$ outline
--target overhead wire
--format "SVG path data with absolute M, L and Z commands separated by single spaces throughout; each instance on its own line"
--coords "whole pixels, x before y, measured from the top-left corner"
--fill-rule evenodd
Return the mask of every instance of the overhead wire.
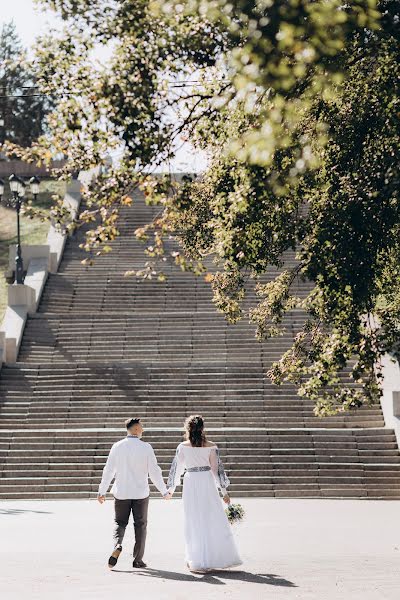
M 72 96 L 76 94 L 73 92 L 53 92 L 48 94 L 41 93 L 33 94 L 0 94 L 0 99 L 13 98 L 43 97 L 64 96 Z M 191 87 L 194 85 L 203 85 L 207 83 L 221 83 L 227 81 L 223 79 L 218 80 L 216 79 L 214 80 L 205 80 L 203 81 L 197 80 L 181 82 L 172 82 L 167 86 L 170 88 L 184 88 Z M 30 90 L 40 89 L 39 86 L 17 86 L 22 90 Z M 0 84 L 0 88 L 7 89 L 6 86 L 1 86 Z

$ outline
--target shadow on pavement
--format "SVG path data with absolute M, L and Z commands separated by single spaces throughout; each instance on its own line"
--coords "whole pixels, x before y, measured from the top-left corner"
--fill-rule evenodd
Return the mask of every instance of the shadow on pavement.
M 16 515 L 28 513 L 45 514 L 54 514 L 50 511 L 46 511 L 32 510 L 26 509 L 28 510 L 20 509 L 4 509 L 0 508 L 0 514 L 7 515 Z
M 275 574 L 255 574 L 244 571 L 220 571 L 216 570 L 199 576 L 184 573 L 148 568 L 145 570 L 123 570 L 113 569 L 113 572 L 135 573 L 140 576 L 189 582 L 202 582 L 217 585 L 224 585 L 226 584 L 222 579 L 252 583 L 284 587 L 298 587 L 294 583 Z

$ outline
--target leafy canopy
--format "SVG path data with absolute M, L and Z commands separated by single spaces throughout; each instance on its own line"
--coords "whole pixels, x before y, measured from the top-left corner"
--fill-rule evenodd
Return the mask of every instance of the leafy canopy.
M 164 237 L 172 234 L 182 247 L 170 257 L 183 268 L 203 273 L 212 257 L 219 270 L 206 276 L 213 286 L 215 304 L 233 322 L 244 317 L 243 302 L 249 287 L 255 287 L 258 299 L 247 317 L 255 324 L 259 339 L 280 333 L 285 313 L 296 308 L 304 317 L 304 324 L 290 349 L 268 373 L 277 384 L 285 380 L 296 382 L 300 393 L 314 399 L 317 413 L 326 414 L 376 400 L 379 395 L 380 356 L 395 347 L 399 331 L 399 137 L 399 0 L 356 0 L 346 3 L 336 0 L 195 0 L 179 1 L 109 0 L 40 0 L 58 12 L 66 22 L 65 33 L 38 41 L 36 60 L 42 91 L 59 96 L 57 111 L 48 119 L 52 132 L 30 148 L 29 158 L 44 159 L 56 151 L 68 155 L 70 171 L 105 163 L 110 149 L 121 149 L 120 161 L 87 191 L 88 208 L 81 216 L 81 222 L 93 222 L 85 246 L 88 250 L 109 251 L 108 241 L 118 235 L 118 211 L 135 185 L 142 187 L 149 202 L 159 202 L 164 210 L 155 222 L 137 231 L 138 238 L 150 240 L 147 249 L 149 260 L 140 275 L 150 276 L 158 259 L 165 256 Z M 172 156 L 183 135 L 209 154 L 209 167 L 201 179 L 177 185 L 170 179 L 150 179 L 148 171 Z M 305 299 L 296 296 L 296 283 L 303 278 L 314 283 Z M 96 63 L 93 52 L 97 44 L 107 47 L 111 58 L 102 64 Z M 272 265 L 282 270 L 271 283 L 265 283 L 263 276 Z M 347 366 L 351 371 L 354 384 L 342 386 L 340 373 Z M 297 250 L 296 265 L 288 258 Z M 7 151 L 25 155 L 10 145 Z

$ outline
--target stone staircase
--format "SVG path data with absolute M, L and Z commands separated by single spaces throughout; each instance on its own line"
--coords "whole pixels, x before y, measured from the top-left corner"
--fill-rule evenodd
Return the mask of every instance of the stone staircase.
M 272 386 L 265 371 L 286 350 L 305 317 L 301 311 L 295 311 L 285 320 L 286 334 L 261 344 L 254 339 L 254 327 L 244 321 L 230 327 L 211 305 L 210 284 L 167 264 L 167 282 L 143 281 L 124 276 L 125 271 L 143 266 L 143 246 L 134 240 L 133 231 L 149 220 L 158 209 L 146 206 L 139 198 L 132 208 L 123 208 L 121 236 L 113 244 L 113 252 L 97 259 L 91 268 L 80 263 L 87 255 L 78 248 L 84 232 L 80 232 L 68 241 L 59 273 L 49 277 L 38 312 L 28 318 L 17 364 L 6 366 L 0 371 L 0 498 L 85 498 L 95 496 L 106 456 L 112 443 L 125 434 L 121 425 L 127 416 L 142 416 L 145 427 L 145 439 L 152 443 L 166 476 L 177 444 L 182 440 L 182 420 L 191 413 L 200 412 L 205 417 L 211 439 L 219 445 L 232 484 L 231 493 L 236 496 L 400 498 L 400 457 L 393 430 L 385 428 L 381 408 L 377 406 L 320 420 L 313 415 L 311 402 L 297 396 L 293 385 Z M 304 296 L 310 288 L 309 282 L 297 281 L 297 293 Z M 294 254 L 287 254 L 287 264 L 294 264 Z M 344 371 L 341 377 L 346 380 L 349 372 Z M 246 303 L 255 302 L 250 294 Z M 272 269 L 266 280 L 274 275 Z

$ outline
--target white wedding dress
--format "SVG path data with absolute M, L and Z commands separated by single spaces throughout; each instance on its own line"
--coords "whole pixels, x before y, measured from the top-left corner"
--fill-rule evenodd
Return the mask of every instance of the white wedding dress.
M 186 562 L 191 570 L 201 570 L 224 569 L 242 564 L 236 546 L 231 527 L 226 515 L 217 487 L 218 486 L 224 495 L 229 484 L 216 446 L 202 447 L 194 447 L 181 443 L 178 447 L 170 470 L 167 487 L 172 492 L 180 483 L 182 475 L 186 468 L 183 483 L 184 527 L 186 558 Z

